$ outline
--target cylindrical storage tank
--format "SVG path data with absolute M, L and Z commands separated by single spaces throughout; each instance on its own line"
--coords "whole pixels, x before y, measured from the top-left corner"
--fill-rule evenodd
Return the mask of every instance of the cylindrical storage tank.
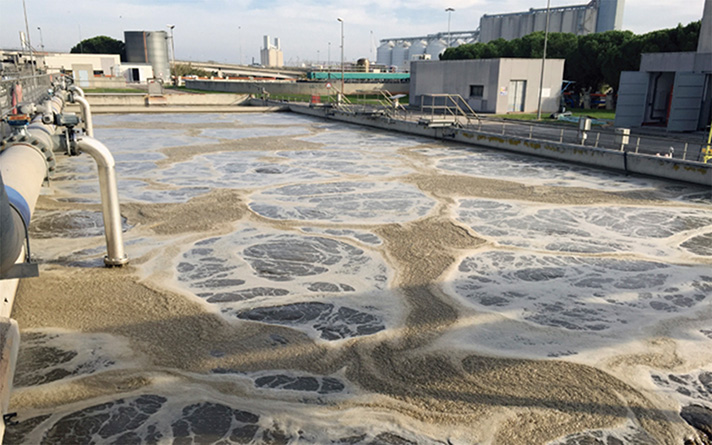
M 357 60 L 357 65 L 359 73 L 360 72 L 370 72 L 370 64 L 369 60 L 365 58 L 362 58 Z
M 148 57 L 148 61 L 153 67 L 155 77 L 166 81 L 170 80 L 170 62 L 169 58 L 167 32 L 163 31 L 146 32 L 146 38 Z
M 439 56 L 444 52 L 447 47 L 447 43 L 441 39 L 434 39 L 429 42 L 426 49 L 426 53 L 431 55 L 431 60 L 439 60 Z
M 377 49 L 377 64 L 381 65 L 390 66 L 392 59 L 392 50 L 395 44 L 391 41 L 388 41 L 381 44 Z
M 409 59 L 409 54 L 410 42 L 402 42 L 394 47 L 392 51 L 392 56 L 391 65 L 396 67 L 398 71 L 404 71 L 406 63 Z
M 167 32 L 163 31 L 127 31 L 124 33 L 125 39 L 125 45 L 127 62 L 132 63 L 147 63 L 151 64 L 154 73 L 154 77 L 159 78 L 165 81 L 170 79 L 170 65 L 167 36 Z
M 126 61 L 130 63 L 148 63 L 148 56 L 145 43 L 144 36 L 145 33 L 141 31 L 125 31 L 124 34 L 125 45 Z
M 411 46 L 409 50 L 409 56 L 412 61 L 414 55 L 421 55 L 426 53 L 427 45 L 427 41 L 423 40 L 419 40 L 419 41 L 414 42 Z

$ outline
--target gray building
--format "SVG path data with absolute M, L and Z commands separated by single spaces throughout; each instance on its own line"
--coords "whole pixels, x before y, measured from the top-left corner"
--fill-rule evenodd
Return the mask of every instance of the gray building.
M 377 63 L 388 66 L 392 65 L 401 70 L 407 70 L 409 62 L 415 60 L 422 60 L 426 54 L 434 61 L 449 47 L 478 42 L 485 43 L 500 38 L 507 40 L 516 39 L 537 31 L 545 31 L 546 25 L 547 9 L 533 9 L 523 12 L 500 14 L 487 14 L 481 17 L 477 30 L 465 31 L 441 32 L 424 36 L 381 39 L 377 52 Z M 622 29 L 624 0 L 592 0 L 587 4 L 549 8 L 549 32 L 564 32 L 582 35 Z
M 658 126 L 676 132 L 701 130 L 709 125 L 712 118 L 712 0 L 706 0 L 704 10 L 697 52 L 659 53 L 643 54 L 639 71 L 635 72 L 625 72 L 621 74 L 615 125 L 621 127 Z
M 622 29 L 622 23 L 624 4 L 624 0 L 592 0 L 589 4 L 549 8 L 548 12 L 549 18 L 549 32 L 563 32 L 581 35 Z M 480 30 L 479 41 L 484 43 L 501 38 L 512 40 L 537 31 L 544 31 L 546 27 L 547 9 L 532 9 L 528 11 L 515 13 L 490 15 L 484 15 L 480 20 Z
M 457 94 L 463 97 L 476 112 L 502 114 L 510 112 L 536 112 L 538 108 L 539 91 L 542 63 L 540 59 L 504 59 L 493 59 L 438 61 L 419 61 L 411 63 L 410 101 L 411 105 L 418 105 L 430 95 L 437 94 Z M 560 93 L 563 77 L 564 59 L 547 59 L 542 90 L 542 111 L 546 113 L 556 112 L 559 107 Z

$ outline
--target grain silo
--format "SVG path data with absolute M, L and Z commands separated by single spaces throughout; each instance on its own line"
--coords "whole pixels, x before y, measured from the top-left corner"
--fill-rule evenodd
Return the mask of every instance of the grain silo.
M 377 49 L 377 63 L 380 65 L 390 66 L 392 59 L 392 51 L 395 44 L 391 41 L 384 41 Z
M 392 53 L 391 65 L 396 67 L 397 71 L 403 71 L 406 67 L 406 63 L 409 59 L 409 53 L 410 43 L 406 42 L 401 42 L 393 48 Z
M 446 49 L 448 47 L 446 42 L 441 39 L 432 39 L 428 44 L 426 51 L 426 53 L 430 55 L 432 60 L 439 60 L 439 57 Z

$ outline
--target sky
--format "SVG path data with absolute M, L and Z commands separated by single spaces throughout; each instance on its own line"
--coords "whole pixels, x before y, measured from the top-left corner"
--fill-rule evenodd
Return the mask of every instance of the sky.
M 264 35 L 280 38 L 285 63 L 289 65 L 340 60 L 341 23 L 336 20 L 341 16 L 344 26 L 344 56 L 347 61 L 365 57 L 375 60 L 379 39 L 418 36 L 448 31 L 448 8 L 452 8 L 450 30 L 455 31 L 471 31 L 477 29 L 481 15 L 525 11 L 531 8 L 546 8 L 545 0 L 449 0 L 445 1 L 419 0 L 362 1 L 268 0 L 25 0 L 32 46 L 39 49 L 43 43 L 46 50 L 67 52 L 82 39 L 104 35 L 123 41 L 123 31 L 168 31 L 167 25 L 173 24 L 176 60 L 211 61 L 231 63 L 258 63 Z M 705 0 L 625 0 L 623 29 L 639 34 L 689 23 L 701 18 Z M 0 0 L 0 49 L 20 48 L 19 32 L 25 30 L 22 0 Z M 551 0 L 551 7 L 586 4 L 588 0 Z

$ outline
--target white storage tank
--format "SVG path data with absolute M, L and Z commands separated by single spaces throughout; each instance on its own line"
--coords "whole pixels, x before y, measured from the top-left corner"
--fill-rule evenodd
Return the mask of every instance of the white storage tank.
M 429 42 L 427 46 L 426 53 L 431 55 L 431 60 L 439 60 L 439 56 L 446 50 L 447 44 L 444 40 L 440 39 L 434 39 Z
M 409 54 L 410 42 L 402 42 L 395 46 L 392 51 L 392 56 L 391 65 L 396 67 L 398 71 L 402 71 L 406 69 L 406 61 L 409 61 Z
M 395 45 L 392 41 L 388 41 L 381 44 L 377 49 L 377 64 L 381 65 L 390 66 L 392 59 L 392 50 Z

